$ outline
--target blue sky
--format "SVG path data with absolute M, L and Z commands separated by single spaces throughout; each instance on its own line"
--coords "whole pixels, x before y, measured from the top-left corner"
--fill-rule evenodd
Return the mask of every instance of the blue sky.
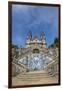
M 46 39 L 47 47 L 54 42 L 54 38 L 57 37 L 58 37 L 58 7 L 44 6 L 36 6 L 22 5 L 18 5 L 14 4 L 16 5 L 12 5 L 12 43 L 19 46 L 22 45 L 22 47 L 25 47 L 27 33 L 30 31 L 32 32 L 32 36 L 34 37 L 36 35 L 40 40 L 40 36 L 41 32 L 44 32 L 46 37 Z

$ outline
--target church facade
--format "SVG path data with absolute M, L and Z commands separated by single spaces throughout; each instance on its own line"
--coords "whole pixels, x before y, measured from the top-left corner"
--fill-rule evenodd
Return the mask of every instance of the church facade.
M 33 39 L 32 37 L 32 33 L 30 32 L 28 32 L 26 42 L 26 48 L 31 47 L 32 48 L 33 47 L 38 48 L 36 47 L 42 48 L 46 48 L 46 40 L 44 32 L 42 32 L 40 36 L 40 41 L 37 37 L 36 35 Z

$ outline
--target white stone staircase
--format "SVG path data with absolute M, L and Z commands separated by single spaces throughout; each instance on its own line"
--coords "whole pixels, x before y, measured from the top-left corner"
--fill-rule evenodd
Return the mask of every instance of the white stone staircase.
M 48 74 L 44 71 L 30 71 L 32 72 L 28 72 L 21 74 L 20 74 L 16 77 L 14 77 L 21 80 L 25 80 L 23 81 L 28 80 L 40 80 L 40 78 L 48 78 Z
M 21 74 L 20 74 L 17 76 L 12 78 L 12 84 L 13 86 L 22 85 L 35 85 L 38 84 L 36 85 L 41 84 L 46 84 L 50 83 L 48 84 L 53 83 L 58 83 L 58 78 L 56 77 L 51 77 L 45 72 L 47 71 L 31 71 L 33 72 L 29 72 Z

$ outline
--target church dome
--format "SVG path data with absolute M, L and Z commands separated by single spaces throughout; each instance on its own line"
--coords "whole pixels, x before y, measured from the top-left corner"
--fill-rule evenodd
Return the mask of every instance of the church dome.
M 36 36 L 35 35 L 33 40 L 38 40 L 38 37 Z

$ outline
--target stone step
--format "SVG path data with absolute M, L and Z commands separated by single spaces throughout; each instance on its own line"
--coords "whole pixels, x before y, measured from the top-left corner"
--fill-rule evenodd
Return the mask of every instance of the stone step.
M 40 80 L 42 77 L 42 79 L 45 78 L 49 78 L 47 75 L 43 76 L 45 75 L 41 76 L 35 76 L 37 75 L 33 76 L 21 76 L 17 77 L 17 79 L 22 80 Z
M 28 74 L 30 73 L 26 74 L 28 73 L 24 74 L 20 74 L 19 76 L 39 76 L 48 75 L 45 73 L 34 73 Z
M 43 78 L 48 77 L 48 74 L 45 72 L 27 72 L 29 73 L 20 74 L 16 77 L 19 79 L 39 79 L 45 77 Z

